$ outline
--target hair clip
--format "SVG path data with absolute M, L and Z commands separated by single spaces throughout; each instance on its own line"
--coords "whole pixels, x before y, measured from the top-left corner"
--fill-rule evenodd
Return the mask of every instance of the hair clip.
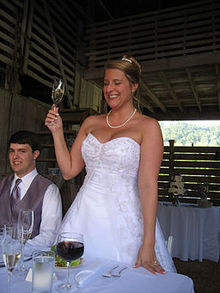
M 123 57 L 121 60 L 128 62 L 131 64 L 133 63 L 132 60 L 131 60 L 127 58 Z

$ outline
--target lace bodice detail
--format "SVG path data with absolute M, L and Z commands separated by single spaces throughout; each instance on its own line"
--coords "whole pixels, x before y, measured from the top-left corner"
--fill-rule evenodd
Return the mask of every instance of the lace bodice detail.
M 61 229 L 63 231 L 75 230 L 84 235 L 85 249 L 85 257 L 90 256 L 104 257 L 134 265 L 137 259 L 138 252 L 143 240 L 143 220 L 140 197 L 138 187 L 138 173 L 140 158 L 140 146 L 136 141 L 129 137 L 121 137 L 113 139 L 105 143 L 101 143 L 91 132 L 85 139 L 82 144 L 82 155 L 86 165 L 86 175 L 83 184 L 78 193 L 73 203 L 64 218 Z M 169 270 L 169 264 L 167 251 L 159 229 L 156 228 L 156 236 L 159 240 L 159 246 L 156 239 L 155 250 L 159 260 L 164 268 Z M 160 246 L 163 247 L 161 252 Z
M 83 143 L 82 148 L 82 155 L 86 165 L 86 170 L 89 175 L 92 172 L 101 172 L 105 174 L 113 173 L 123 177 L 123 174 L 129 176 L 133 177 L 137 177 L 138 169 L 139 165 L 140 151 L 140 146 L 136 141 L 129 137 L 121 137 L 113 139 L 105 143 L 100 143 L 97 138 L 90 133 L 86 138 Z
M 82 144 L 82 155 L 85 161 L 87 174 L 83 186 L 96 186 L 98 191 L 96 200 L 104 202 L 107 208 L 107 212 L 112 220 L 112 226 L 114 230 L 114 235 L 121 235 L 116 241 L 120 247 L 123 242 L 127 243 L 135 238 L 137 243 L 140 243 L 143 236 L 143 222 L 137 183 L 138 172 L 140 156 L 140 145 L 134 140 L 129 137 L 119 137 L 105 143 L 100 143 L 95 136 L 89 134 Z M 130 255 L 129 247 L 135 247 L 132 243 L 130 246 L 128 245 L 122 250 L 126 256 Z M 124 232 L 129 230 L 130 232 Z

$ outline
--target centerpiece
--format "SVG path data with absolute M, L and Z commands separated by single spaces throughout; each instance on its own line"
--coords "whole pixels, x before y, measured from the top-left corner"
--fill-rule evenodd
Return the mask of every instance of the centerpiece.
M 184 183 L 183 177 L 180 175 L 176 175 L 171 178 L 170 185 L 168 191 L 168 193 L 173 205 L 176 206 L 180 205 L 179 204 L 179 197 L 180 195 L 184 195 L 185 192 Z

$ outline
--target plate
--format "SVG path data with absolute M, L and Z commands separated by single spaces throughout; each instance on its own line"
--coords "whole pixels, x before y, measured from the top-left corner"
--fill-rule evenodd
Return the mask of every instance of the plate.
M 76 265 L 72 266 L 70 266 L 70 270 L 71 269 L 77 268 L 82 265 L 84 261 L 83 258 L 80 258 L 80 263 Z M 57 266 L 55 263 L 55 268 L 58 269 L 66 269 L 67 267 L 68 266 L 63 267 L 65 266 Z

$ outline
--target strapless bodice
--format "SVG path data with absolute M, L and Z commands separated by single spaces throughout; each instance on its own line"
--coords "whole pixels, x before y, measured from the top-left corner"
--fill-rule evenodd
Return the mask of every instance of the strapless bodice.
M 101 143 L 94 135 L 90 133 L 83 142 L 82 147 L 82 155 L 86 165 L 86 170 L 88 177 L 92 173 L 98 174 L 103 176 L 108 175 L 121 177 L 121 179 L 130 177 L 136 178 L 138 173 L 139 162 L 140 154 L 140 145 L 136 141 L 129 137 L 121 137 L 113 139 L 105 143 Z

